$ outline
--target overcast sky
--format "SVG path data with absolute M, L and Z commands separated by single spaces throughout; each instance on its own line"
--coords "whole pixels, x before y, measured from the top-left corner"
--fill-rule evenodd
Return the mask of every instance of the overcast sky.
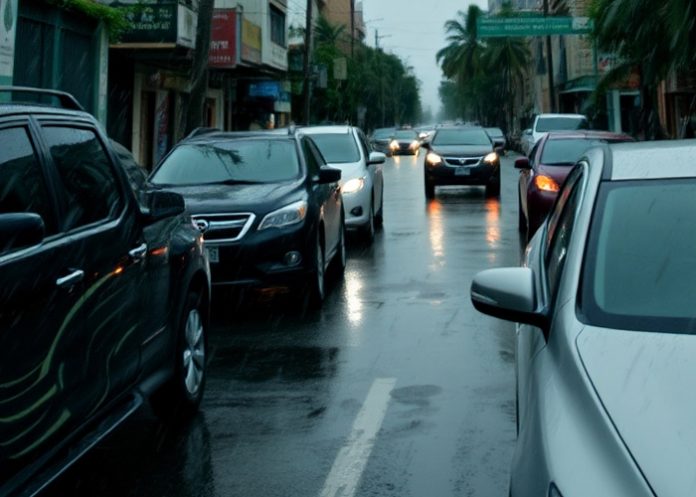
M 400 0 L 363 0 L 363 11 L 367 29 L 367 44 L 374 46 L 376 29 L 381 37 L 379 43 L 382 48 L 399 56 L 408 65 L 412 66 L 417 77 L 421 83 L 421 98 L 424 110 L 429 107 L 436 114 L 440 107 L 438 89 L 441 78 L 441 71 L 435 60 L 436 52 L 446 45 L 446 37 L 443 26 L 446 21 L 455 18 L 457 10 L 466 11 L 471 3 L 479 5 L 482 9 L 487 10 L 487 0 L 423 0 L 417 3 Z

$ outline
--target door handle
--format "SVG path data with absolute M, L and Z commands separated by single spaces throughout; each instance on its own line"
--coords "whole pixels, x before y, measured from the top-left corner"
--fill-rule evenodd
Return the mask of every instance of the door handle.
M 130 257 L 134 262 L 138 262 L 142 261 L 145 257 L 147 253 L 147 243 L 142 243 L 141 245 L 129 251 L 128 253 Z
M 61 288 L 68 288 L 82 281 L 84 277 L 84 271 L 79 269 L 74 269 L 76 270 L 71 270 L 72 272 L 66 276 L 60 277 L 56 280 L 56 285 Z

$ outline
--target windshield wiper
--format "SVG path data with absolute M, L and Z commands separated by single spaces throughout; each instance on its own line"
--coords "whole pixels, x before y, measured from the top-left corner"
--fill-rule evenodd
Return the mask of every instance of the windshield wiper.
M 229 179 L 207 183 L 203 183 L 200 185 L 238 185 L 253 184 L 257 184 L 262 183 L 261 181 L 245 180 L 237 179 L 233 179 Z

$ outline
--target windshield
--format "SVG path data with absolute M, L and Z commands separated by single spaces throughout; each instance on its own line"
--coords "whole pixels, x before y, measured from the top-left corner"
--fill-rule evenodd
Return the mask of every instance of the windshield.
M 417 134 L 414 130 L 399 130 L 394 133 L 394 139 L 399 140 L 413 140 L 417 139 L 418 135 Z
M 300 169 L 294 142 L 287 140 L 232 140 L 201 144 L 187 144 L 177 147 L 165 160 L 152 177 L 151 181 L 156 184 L 177 185 L 194 185 L 240 181 L 245 182 L 272 183 L 290 180 L 298 176 Z
M 498 128 L 486 128 L 486 132 L 492 137 L 502 137 L 504 136 L 502 130 Z
M 535 131 L 537 132 L 560 131 L 566 131 L 584 129 L 588 129 L 589 127 L 587 119 L 583 117 L 540 117 L 537 121 Z
M 379 140 L 388 139 L 393 135 L 394 131 L 395 130 L 389 129 L 379 129 L 374 131 L 372 138 L 376 140 Z
M 327 162 L 336 164 L 343 163 L 352 163 L 360 161 L 360 152 L 353 136 L 349 133 L 330 133 L 325 134 L 312 134 L 311 136 L 314 141 Z
M 544 165 L 562 165 L 575 164 L 581 158 L 585 151 L 593 147 L 607 142 L 603 140 L 589 140 L 581 138 L 575 139 L 550 139 L 545 143 L 540 162 Z
M 442 129 L 437 131 L 432 141 L 432 145 L 473 145 L 490 146 L 492 141 L 483 129 Z
M 693 299 L 696 294 L 696 231 L 693 226 L 696 215 L 696 179 L 674 180 L 631 181 L 608 183 L 601 187 L 595 211 L 597 218 L 592 227 L 586 254 L 581 299 L 582 312 L 591 325 L 623 329 L 668 332 L 696 333 L 696 306 Z

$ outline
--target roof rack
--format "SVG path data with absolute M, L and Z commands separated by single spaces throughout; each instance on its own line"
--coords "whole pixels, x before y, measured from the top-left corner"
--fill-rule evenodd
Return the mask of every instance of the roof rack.
M 28 87 L 14 86 L 0 86 L 0 94 L 7 93 L 13 94 L 17 93 L 32 94 L 30 95 L 54 97 L 60 104 L 61 108 L 71 110 L 83 111 L 85 110 L 77 100 L 69 93 L 57 90 Z M 41 103 L 31 101 L 27 102 L 21 101 L 12 101 L 12 103 L 19 103 L 30 104 Z
M 188 139 L 196 137 L 202 135 L 221 131 L 220 129 L 211 127 L 197 127 L 186 136 L 186 139 Z

